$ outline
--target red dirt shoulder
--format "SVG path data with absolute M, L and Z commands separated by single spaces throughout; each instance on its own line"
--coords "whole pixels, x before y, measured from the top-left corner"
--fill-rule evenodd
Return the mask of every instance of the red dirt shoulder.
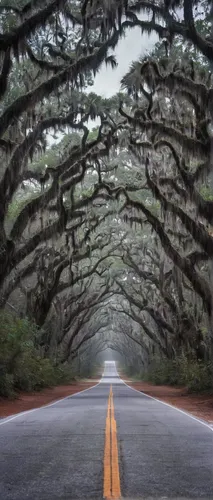
M 50 388 L 43 389 L 42 391 L 29 393 L 23 392 L 19 392 L 17 399 L 9 400 L 5 398 L 0 398 L 0 419 L 14 414 L 32 409 L 49 404 L 50 403 L 81 391 L 92 387 L 97 384 L 99 380 L 94 378 L 95 379 L 91 379 L 73 382 L 72 384 L 67 385 L 63 385 Z
M 150 383 L 139 381 L 126 380 L 124 376 L 123 379 L 129 385 L 133 388 L 143 392 L 146 394 L 170 404 L 178 408 L 186 411 L 192 414 L 197 417 L 206 421 L 211 424 L 213 424 L 213 395 L 193 394 L 188 394 L 187 389 L 183 387 L 179 388 L 167 386 L 156 386 Z

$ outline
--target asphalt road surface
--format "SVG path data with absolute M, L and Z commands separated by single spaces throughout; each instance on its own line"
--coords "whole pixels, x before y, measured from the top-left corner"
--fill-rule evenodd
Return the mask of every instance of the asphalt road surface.
M 106 363 L 104 374 L 99 384 L 93 388 L 45 407 L 0 420 L 0 500 L 46 500 L 103 499 L 103 491 L 105 431 L 109 392 L 112 384 L 115 418 L 117 426 L 117 434 L 120 482 L 122 498 L 135 499 L 156 498 L 180 498 L 191 499 L 200 498 L 213 499 L 213 433 L 210 427 L 199 421 L 128 387 L 118 377 L 114 363 Z

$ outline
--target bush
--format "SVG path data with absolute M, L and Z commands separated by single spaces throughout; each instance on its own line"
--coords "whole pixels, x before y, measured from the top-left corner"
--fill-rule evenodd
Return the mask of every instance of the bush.
M 198 362 L 195 364 L 196 363 L 191 364 L 187 378 L 186 384 L 190 392 L 199 392 L 208 391 L 213 389 L 213 382 L 212 378 L 213 368 L 211 364 L 209 363 Z
M 35 355 L 36 353 L 25 352 L 20 359 L 20 360 L 14 374 L 14 381 L 15 389 L 26 391 L 41 390 L 42 388 L 54 385 L 57 383 L 57 378 L 54 367 L 49 359 L 40 357 Z
M 182 355 L 173 360 L 169 360 L 165 358 L 153 358 L 153 359 L 143 379 L 158 385 L 162 385 L 183 386 L 187 387 L 190 392 L 200 392 L 213 389 L 213 377 L 212 379 L 213 368 L 211 364 L 203 361 L 199 361 L 195 359 L 188 360 L 186 356 Z
M 29 391 L 40 390 L 45 387 L 52 386 L 58 384 L 69 383 L 73 378 L 73 374 L 70 365 L 56 367 L 51 359 L 42 357 L 39 348 L 39 338 L 42 332 L 32 323 L 27 319 L 21 319 L 4 312 L 0 312 L 0 396 L 9 397 L 14 397 L 17 390 Z
M 136 371 L 135 366 L 131 365 L 128 365 L 128 366 L 124 368 L 124 369 L 126 376 L 132 377 L 130 376 L 136 376 Z
M 69 384 L 75 377 L 75 373 L 74 375 L 73 369 L 70 364 L 66 363 L 67 364 L 57 366 L 55 373 L 56 374 L 57 384 Z
M 12 374 L 4 373 L 6 374 L 0 374 L 0 396 L 11 398 L 12 398 L 15 396 L 14 387 L 14 378 Z

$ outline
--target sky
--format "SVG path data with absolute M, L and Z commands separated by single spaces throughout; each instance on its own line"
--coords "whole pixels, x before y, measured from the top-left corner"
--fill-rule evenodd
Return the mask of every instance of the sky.
M 93 86 L 89 87 L 88 91 L 94 92 L 105 97 L 110 97 L 119 91 L 121 79 L 129 69 L 131 62 L 137 60 L 151 50 L 156 42 L 158 41 L 158 36 L 154 34 L 148 37 L 148 35 L 144 34 L 142 35 L 139 27 L 127 31 L 126 37 L 120 40 L 115 50 L 115 54 L 118 65 L 117 68 L 113 69 L 109 66 L 106 67 L 104 63 L 103 63 L 99 72 L 95 79 Z
M 141 33 L 140 27 L 136 27 L 132 29 L 126 30 L 126 37 L 119 40 L 119 42 L 114 52 L 118 65 L 113 71 L 110 66 L 106 67 L 104 63 L 103 63 L 99 72 L 95 79 L 93 86 L 89 87 L 88 91 L 92 91 L 104 97 L 109 97 L 117 93 L 120 88 L 120 81 L 129 69 L 132 62 L 138 60 L 141 56 L 145 56 L 147 52 L 153 49 L 155 44 L 159 41 L 158 35 L 153 32 L 150 36 Z M 139 20 L 143 20 L 150 21 L 152 16 L 141 12 L 136 14 Z M 183 9 L 176 9 L 176 19 L 180 22 L 183 18 Z
M 146 55 L 154 46 L 157 41 L 158 43 L 158 36 L 154 33 L 149 36 L 145 34 L 142 35 L 139 27 L 135 27 L 135 28 L 127 30 L 125 38 L 120 39 L 113 53 L 115 55 L 118 65 L 114 70 L 108 64 L 107 68 L 104 62 L 94 80 L 94 84 L 86 89 L 87 92 L 93 92 L 106 98 L 114 95 L 120 90 L 120 82 L 122 78 L 129 69 L 132 62 L 137 60 L 142 56 Z M 100 119 L 95 120 L 90 120 L 87 122 L 87 126 L 90 130 L 96 127 L 100 124 Z M 47 138 L 50 145 L 61 140 L 61 134 L 58 134 L 58 138 L 56 142 L 51 136 Z M 138 15 L 139 19 L 143 17 Z
M 120 82 L 122 78 L 127 72 L 132 62 L 138 60 L 141 56 L 145 56 L 154 46 L 159 40 L 157 34 L 152 34 L 149 36 L 145 34 L 142 35 L 139 27 L 135 27 L 135 28 L 127 30 L 125 38 L 120 39 L 114 52 L 118 65 L 114 70 L 108 64 L 107 68 L 104 62 L 95 78 L 93 86 L 88 87 L 87 92 L 93 92 L 106 98 L 115 95 L 120 89 Z M 94 120 L 96 121 L 89 120 L 87 124 L 88 128 L 91 129 L 99 125 L 99 120 Z

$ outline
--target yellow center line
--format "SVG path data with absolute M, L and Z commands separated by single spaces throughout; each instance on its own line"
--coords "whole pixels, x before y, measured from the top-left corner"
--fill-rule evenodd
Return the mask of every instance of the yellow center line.
M 116 499 L 117 500 L 121 498 L 121 496 L 119 466 L 118 454 L 117 435 L 116 421 L 114 417 L 114 407 L 112 387 L 111 385 L 108 401 L 107 415 L 106 419 L 105 438 L 104 463 L 104 490 L 103 495 L 106 500 Z

